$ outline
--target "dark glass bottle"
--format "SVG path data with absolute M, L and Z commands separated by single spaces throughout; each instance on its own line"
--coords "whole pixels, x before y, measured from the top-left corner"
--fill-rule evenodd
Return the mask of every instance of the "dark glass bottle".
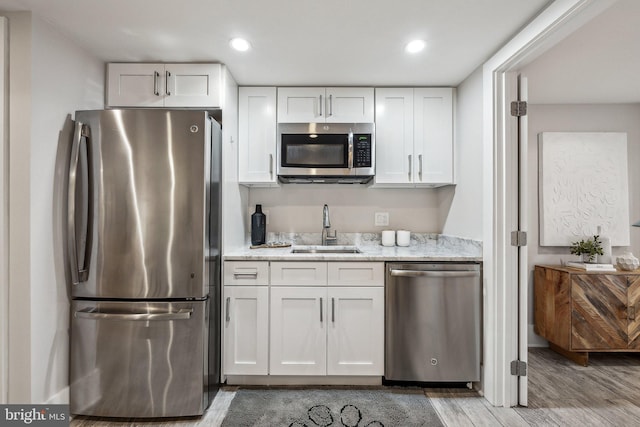
M 265 244 L 266 240 L 266 217 L 264 213 L 262 213 L 262 206 L 259 204 L 257 204 L 255 213 L 252 214 L 251 219 L 251 245 L 258 245 Z

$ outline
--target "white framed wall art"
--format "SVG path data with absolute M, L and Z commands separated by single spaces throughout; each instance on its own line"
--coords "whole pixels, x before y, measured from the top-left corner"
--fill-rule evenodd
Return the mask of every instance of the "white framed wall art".
M 610 238 L 612 246 L 628 246 L 630 242 L 629 204 L 627 162 L 627 134 L 619 132 L 543 132 L 538 135 L 539 161 L 539 196 L 540 246 L 570 246 L 572 242 L 597 233 L 597 226 L 602 227 L 602 234 Z

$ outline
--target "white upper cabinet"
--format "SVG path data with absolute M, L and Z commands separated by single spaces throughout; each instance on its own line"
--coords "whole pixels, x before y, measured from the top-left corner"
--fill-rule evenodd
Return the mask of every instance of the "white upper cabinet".
M 453 171 L 454 154 L 453 149 L 453 88 L 421 88 L 414 90 L 414 183 L 419 184 L 449 184 L 454 182 Z
M 221 85 L 222 73 L 221 64 L 162 64 L 110 63 L 107 67 L 107 95 L 106 106 L 111 107 L 221 107 Z
M 259 185 L 273 186 L 277 185 L 276 164 L 276 87 L 239 87 L 239 144 L 238 148 L 239 164 L 239 183 L 247 185 Z
M 377 88 L 376 93 L 376 170 L 375 185 L 379 187 L 434 187 L 454 183 L 453 120 L 453 88 Z
M 374 121 L 374 88 L 324 87 L 283 87 L 278 89 L 278 105 L 277 122 L 282 123 L 299 123 L 316 122 L 339 123 L 369 123 Z
M 412 174 L 413 146 L 413 89 L 407 88 L 395 88 L 391 89 L 375 89 L 376 99 L 376 167 L 375 184 L 409 184 L 413 182 Z

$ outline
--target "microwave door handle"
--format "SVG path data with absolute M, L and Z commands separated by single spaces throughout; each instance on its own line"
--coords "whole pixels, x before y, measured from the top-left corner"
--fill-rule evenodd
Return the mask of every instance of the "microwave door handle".
M 349 169 L 353 169 L 354 165 L 353 158 L 353 151 L 354 147 L 353 140 L 353 132 L 349 132 L 348 137 L 348 167 Z

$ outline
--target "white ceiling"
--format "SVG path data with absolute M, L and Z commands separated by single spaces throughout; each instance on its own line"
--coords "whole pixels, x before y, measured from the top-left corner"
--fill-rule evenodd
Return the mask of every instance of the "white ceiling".
M 226 63 L 240 85 L 402 85 L 456 86 L 487 59 L 550 2 L 545 0 L 237 0 L 0 0 L 0 10 L 28 10 L 57 27 L 70 38 L 94 52 L 96 56 L 106 61 L 183 61 L 187 62 L 212 61 Z M 231 51 L 227 41 L 236 36 L 246 37 L 254 45 L 250 51 L 243 53 Z M 403 51 L 404 45 L 413 38 L 424 38 L 428 46 L 421 54 L 410 56 Z
M 529 87 L 529 102 L 539 104 L 629 103 L 640 103 L 640 0 L 620 0 L 619 1 L 579 29 L 521 70 L 528 77 Z

